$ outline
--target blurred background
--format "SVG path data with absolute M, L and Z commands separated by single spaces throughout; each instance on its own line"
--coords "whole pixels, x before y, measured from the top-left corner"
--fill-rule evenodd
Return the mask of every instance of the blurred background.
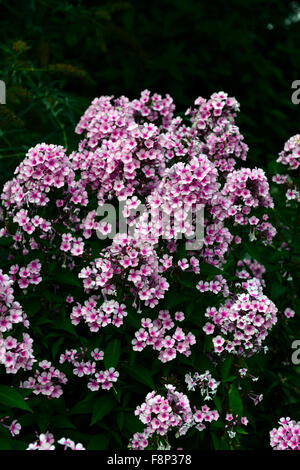
M 133 99 L 146 87 L 153 92 L 168 93 L 174 98 L 178 112 L 183 112 L 199 95 L 208 98 L 213 92 L 222 90 L 237 98 L 241 105 L 238 124 L 250 149 L 248 166 L 261 166 L 267 169 L 289 136 L 298 133 L 300 125 L 300 108 L 291 103 L 292 81 L 300 78 L 300 2 L 272 0 L 202 0 L 153 0 L 149 3 L 140 1 L 58 0 L 0 0 L 0 79 L 5 81 L 7 88 L 6 105 L 0 105 L 0 185 L 6 180 L 29 148 L 40 142 L 64 144 L 71 152 L 76 146 L 80 138 L 74 134 L 74 128 L 80 116 L 94 97 L 102 95 L 126 95 Z

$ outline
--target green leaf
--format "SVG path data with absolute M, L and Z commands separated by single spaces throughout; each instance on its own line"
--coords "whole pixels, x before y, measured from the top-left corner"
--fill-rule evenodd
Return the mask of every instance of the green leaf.
M 283 295 L 286 291 L 286 290 L 285 286 L 282 285 L 277 282 L 275 282 L 272 284 L 271 291 L 271 297 L 274 299 L 276 299 Z
M 138 417 L 132 414 L 128 414 L 126 417 L 126 421 L 125 428 L 129 430 L 131 434 L 133 434 L 137 432 L 141 432 L 144 428 L 144 426 L 142 422 L 138 419 Z
M 92 425 L 102 420 L 102 418 L 110 412 L 116 404 L 114 399 L 110 396 L 105 396 L 102 398 L 98 398 L 94 403 L 91 424 Z
M 230 370 L 233 359 L 233 357 L 232 356 L 228 356 L 225 360 L 223 364 L 222 365 L 221 370 L 222 380 L 224 381 L 229 375 Z
M 54 326 L 55 330 L 60 330 L 65 331 L 68 333 L 72 334 L 72 335 L 77 337 L 78 336 L 76 330 L 70 320 L 71 319 L 69 319 L 65 317 L 61 317 L 63 318 L 59 319 L 59 323 L 58 323 Z
M 192 312 L 192 314 L 190 316 L 189 321 L 195 325 L 199 327 L 202 327 L 204 323 L 203 318 L 204 317 L 200 314 L 199 313 L 198 309 L 197 311 Z
M 93 396 L 92 395 L 88 395 L 85 399 L 79 402 L 70 410 L 70 414 L 84 414 L 92 412 L 92 400 Z
M 76 428 L 67 415 L 58 415 L 53 418 L 53 422 L 54 422 L 56 427 L 58 428 L 75 429 L 77 429 Z
M 28 444 L 23 441 L 19 440 L 12 440 L 11 445 L 13 450 L 25 450 L 27 448 Z
M 155 389 L 155 386 L 151 375 L 148 370 L 144 367 L 136 363 L 132 369 L 130 366 L 123 366 L 123 367 L 130 376 L 135 380 L 145 385 L 153 390 Z
M 232 383 L 229 390 L 228 398 L 229 396 L 229 408 L 233 411 L 231 412 L 238 414 L 240 418 L 242 416 L 243 406 L 242 400 L 240 396 L 236 386 Z
M 170 289 L 167 295 L 167 308 L 170 309 L 182 303 L 183 301 L 183 296 L 176 291 Z
M 120 447 L 121 449 L 124 445 L 124 443 L 123 443 L 119 433 L 116 432 L 111 429 L 110 428 L 109 432 L 111 436 L 115 439 L 117 443 Z M 114 447 L 115 449 L 115 446 Z
M 34 315 L 41 309 L 42 305 L 41 303 L 41 299 L 31 298 L 27 298 L 22 301 L 22 305 L 27 314 Z
M 189 280 L 188 280 L 183 277 L 179 277 L 178 280 L 179 283 L 184 286 L 190 289 L 194 290 L 196 288 L 194 283 L 193 283 Z
M 214 266 L 207 263 L 201 263 L 200 273 L 202 274 L 209 275 L 217 275 L 221 274 L 224 276 L 226 273 L 222 270 Z
M 231 376 L 230 376 L 223 380 L 223 383 L 232 382 L 235 380 L 236 380 L 237 377 L 233 375 Z
M 66 270 L 61 270 L 63 271 L 55 271 L 55 281 L 64 284 L 78 287 L 82 287 L 80 282 L 78 278 L 75 274 L 70 271 Z
M 117 423 L 120 430 L 121 432 L 124 426 L 125 417 L 125 413 L 124 412 L 120 412 L 117 417 Z
M 1 237 L 0 240 L 0 246 L 8 246 L 12 244 L 13 242 L 12 238 L 10 237 Z
M 219 412 L 219 414 L 220 412 L 221 414 L 222 406 L 221 402 L 218 396 L 215 396 L 213 399 L 217 409 Z
M 248 433 L 243 427 L 239 426 L 238 425 L 235 429 L 236 432 L 240 434 L 247 435 Z
M 128 312 L 126 319 L 126 323 L 127 323 L 132 327 L 136 329 L 138 329 L 140 326 L 140 321 L 138 317 L 137 319 L 137 315 L 135 311 L 134 312 L 129 309 Z
M 116 339 L 111 341 L 105 349 L 104 354 L 104 364 L 107 370 L 111 367 L 116 367 L 119 361 L 121 349 L 121 345 L 119 340 Z
M 11 450 L 13 449 L 12 444 L 13 446 L 13 440 L 10 438 L 2 434 L 0 434 L 0 450 Z
M 49 427 L 50 423 L 50 415 L 48 414 L 43 414 L 39 413 L 37 416 L 37 422 L 41 432 L 43 433 L 46 432 Z
M 213 432 L 212 431 L 211 436 L 213 442 L 213 446 L 214 450 L 218 450 L 220 449 L 220 445 L 218 436 Z
M 53 344 L 52 349 L 52 354 L 53 358 L 55 358 L 58 352 L 61 345 L 65 340 L 65 338 L 63 337 L 61 337 Z
M 222 450 L 230 450 L 230 448 L 224 437 L 221 437 L 220 441 L 220 445 L 219 449 Z
M 224 430 L 224 428 L 226 424 L 224 421 L 223 421 L 217 420 L 219 421 L 213 422 L 211 423 L 210 428 L 212 430 L 216 430 L 220 429 Z
M 107 449 L 109 442 L 109 438 L 104 434 L 99 434 L 92 437 L 87 446 L 87 450 L 103 450 Z
M 6 406 L 11 407 L 17 408 L 32 412 L 32 411 L 26 402 L 23 398 L 21 394 L 14 389 L 6 385 L 0 385 L 0 403 Z
M 28 397 L 34 390 L 34 388 L 25 388 L 27 389 L 20 388 L 18 391 L 23 398 Z

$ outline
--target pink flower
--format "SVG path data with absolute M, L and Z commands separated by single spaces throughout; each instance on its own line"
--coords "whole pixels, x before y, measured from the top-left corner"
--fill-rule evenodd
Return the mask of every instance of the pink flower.
M 209 335 L 209 334 L 213 334 L 215 326 L 211 323 L 208 322 L 204 325 L 203 330 L 204 332 Z
M 20 423 L 17 422 L 17 420 L 13 420 L 9 428 L 11 435 L 14 436 L 18 435 L 20 433 L 21 427 Z
M 289 308 L 286 308 L 284 311 L 284 316 L 285 314 L 286 318 L 291 318 L 295 316 L 295 311 Z
M 300 423 L 290 419 L 289 417 L 285 418 L 281 418 L 279 421 L 279 428 L 273 428 L 270 432 L 270 444 L 274 450 L 300 450 Z

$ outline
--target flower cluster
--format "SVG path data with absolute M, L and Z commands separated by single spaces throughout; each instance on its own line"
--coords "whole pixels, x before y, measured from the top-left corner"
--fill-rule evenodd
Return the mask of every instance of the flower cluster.
M 206 427 L 205 422 L 211 423 L 213 421 L 217 421 L 219 418 L 219 414 L 217 410 L 211 410 L 209 406 L 205 405 L 204 405 L 200 408 L 202 409 L 196 409 L 198 408 L 194 407 L 194 412 L 193 417 L 195 428 L 199 431 L 203 431 Z M 185 433 L 191 426 L 189 425 L 185 425 L 184 430 Z
M 37 440 L 32 443 L 29 444 L 26 450 L 55 450 L 54 441 L 55 443 L 53 434 L 47 432 L 39 435 Z
M 208 100 L 200 97 L 195 100 L 195 108 L 187 110 L 186 115 L 190 115 L 195 133 L 195 140 L 194 144 L 200 153 L 208 155 L 210 159 L 214 161 L 216 167 L 223 172 L 231 172 L 236 163 L 235 158 L 245 160 L 247 156 L 248 146 L 243 142 L 244 138 L 240 133 L 239 128 L 235 125 L 234 120 L 239 109 L 239 104 L 235 98 L 229 97 L 227 93 L 222 92 L 212 94 Z
M 89 379 L 87 386 L 91 391 L 98 391 L 100 388 L 104 390 L 110 390 L 119 377 L 119 372 L 112 367 L 107 370 L 98 370 L 97 367 L 96 362 L 104 359 L 104 353 L 97 348 L 92 351 L 89 358 L 86 358 L 87 354 L 87 349 L 80 348 L 80 352 L 75 349 L 65 351 L 60 357 L 60 363 L 62 364 L 67 361 L 73 365 L 73 374 L 79 377 L 87 376 Z
M 227 422 L 226 426 L 225 424 L 225 429 L 227 429 L 227 432 L 230 438 L 234 438 L 237 432 L 233 430 L 238 426 L 243 425 L 247 426 L 248 422 L 248 418 L 246 417 L 241 417 L 240 419 L 238 415 L 233 416 L 233 414 L 231 413 L 227 413 L 225 419 Z
M 97 305 L 97 301 L 99 300 L 99 296 L 92 296 L 81 305 L 78 303 L 73 308 L 71 314 L 71 321 L 74 325 L 78 325 L 82 321 L 84 321 L 92 332 L 97 332 L 99 329 L 111 324 L 119 328 L 123 324 L 123 320 L 127 315 L 125 304 L 120 304 L 114 300 L 104 301 L 99 308 Z
M 274 206 L 273 201 L 269 193 L 269 185 L 265 174 L 262 169 L 256 169 L 242 168 L 242 169 L 234 171 L 227 176 L 226 183 L 222 191 L 224 195 L 229 196 L 230 204 L 230 215 L 234 215 L 232 211 L 236 211 L 235 222 L 240 224 L 244 224 L 245 217 L 250 213 L 251 208 L 255 208 L 261 206 L 266 208 Z M 238 214 L 243 215 L 239 217 Z
M 87 239 L 91 237 L 93 232 L 95 231 L 95 232 L 100 229 L 100 224 L 96 219 L 97 213 L 96 215 L 96 210 L 92 210 L 87 213 L 87 214 L 82 220 L 80 227 L 83 233 L 83 237 Z
M 249 239 L 256 240 L 255 233 L 259 234 L 264 238 L 267 243 L 271 242 L 276 233 L 276 229 L 268 222 L 268 215 L 266 214 L 259 218 L 252 214 L 252 210 L 259 207 L 269 208 L 273 208 L 274 204 L 269 192 L 269 185 L 263 169 L 255 169 L 243 168 L 235 171 L 228 174 L 222 193 L 226 200 L 226 215 L 233 218 L 234 223 L 241 225 L 250 225 L 252 232 Z
M 217 309 L 214 307 L 207 309 L 205 315 L 210 321 L 205 324 L 203 328 L 206 334 L 212 334 L 217 331 L 219 334 L 213 338 L 214 351 L 218 354 L 225 352 L 241 355 L 251 356 L 256 352 L 261 350 L 263 346 L 263 341 L 266 337 L 268 332 L 277 321 L 277 309 L 273 302 L 262 293 L 262 288 L 259 280 L 254 278 L 235 286 L 243 291 L 227 301 Z
M 154 435 L 165 436 L 172 431 L 176 431 L 176 437 L 185 435 L 188 430 L 193 427 L 200 431 L 206 428 L 205 422 L 217 421 L 219 418 L 219 414 L 216 410 L 212 410 L 206 405 L 202 406 L 201 411 L 195 407 L 193 413 L 188 397 L 180 391 L 179 393 L 173 385 L 168 384 L 164 386 L 167 390 L 167 397 L 165 398 L 154 391 L 147 394 L 145 401 L 142 405 L 136 408 L 135 413 L 146 427 L 142 433 L 136 433 L 130 441 L 129 447 L 135 450 L 144 450 L 148 445 L 150 440 Z
M 159 313 L 158 318 L 152 321 L 150 318 L 142 318 L 141 322 L 142 328 L 135 332 L 135 337 L 132 341 L 134 351 L 142 351 L 147 346 L 152 346 L 153 350 L 160 351 L 158 358 L 161 362 L 167 362 L 172 360 L 176 357 L 177 353 L 182 354 L 188 357 L 191 353 L 190 346 L 196 343 L 195 336 L 190 332 L 186 334 L 184 333 L 183 329 L 177 326 L 173 334 L 169 331 L 176 326 L 175 325 L 168 310 L 161 310 Z M 175 312 L 175 319 L 178 321 L 184 321 L 184 314 L 181 312 Z
M 29 324 L 27 317 L 18 301 L 15 301 L 13 285 L 14 281 L 11 275 L 4 274 L 2 270 L 0 270 L 0 364 L 3 364 L 7 373 L 15 374 L 20 368 L 27 370 L 31 369 L 35 360 L 34 358 L 32 346 L 33 341 L 27 333 L 23 333 L 23 341 L 19 341 L 14 336 L 9 336 L 3 337 L 2 333 L 11 332 L 16 324 L 21 324 L 26 328 L 28 328 Z M 30 270 L 32 278 L 37 274 L 34 267 Z
M 268 208 L 273 206 L 273 202 L 269 194 L 269 186 L 263 171 L 258 169 L 252 170 L 246 168 L 228 174 L 223 190 L 218 181 L 218 171 L 212 162 L 205 155 L 201 154 L 192 158 L 186 163 L 180 162 L 167 169 L 161 182 L 148 197 L 146 203 L 147 210 L 140 218 L 135 231 L 141 237 L 146 238 L 149 233 L 157 239 L 161 237 L 168 240 L 177 240 L 184 234 L 189 238 L 195 237 L 196 225 L 200 212 L 204 207 L 205 217 L 205 234 L 203 238 L 204 248 L 199 252 L 204 260 L 211 264 L 220 265 L 223 261 L 229 247 L 233 241 L 237 242 L 224 224 L 228 220 L 232 226 L 232 217 L 234 222 L 241 225 L 250 224 L 252 241 L 255 237 L 255 233 L 259 233 L 266 242 L 270 242 L 276 233 L 275 229 L 268 221 L 268 215 L 264 213 L 260 219 L 251 214 L 252 209 L 260 207 Z M 199 240 L 195 239 L 194 243 L 195 249 L 199 250 Z M 151 224 L 147 223 L 151 213 Z M 207 220 L 213 220 L 218 222 L 211 223 Z
M 63 393 L 62 389 L 61 384 L 66 384 L 68 380 L 65 374 L 52 366 L 50 361 L 45 360 L 38 363 L 38 367 L 39 366 L 41 370 L 36 370 L 34 376 L 27 379 L 27 380 L 20 384 L 20 388 L 33 389 L 33 393 L 37 395 L 41 394 L 46 396 L 49 398 L 59 398 Z
M 47 432 L 39 435 L 37 440 L 29 444 L 26 450 L 55 450 L 55 442 L 53 434 Z M 71 450 L 86 450 L 81 443 L 75 444 L 75 442 L 68 438 L 63 438 L 62 438 L 56 442 L 64 446 L 64 450 L 70 449 Z
M 199 264 L 200 266 L 200 262 L 195 256 L 191 256 L 189 259 L 185 258 L 182 259 L 178 261 L 178 265 L 181 270 L 184 271 L 194 272 L 194 273 L 198 274 L 200 273 L 200 269 Z
M 284 145 L 284 149 L 280 152 L 279 157 L 276 161 L 280 163 L 287 166 L 291 170 L 296 170 L 299 168 L 300 164 L 300 135 L 296 133 L 296 135 L 291 137 Z
M 84 187 L 89 186 L 96 192 L 100 203 L 115 196 L 120 200 L 124 200 L 135 192 L 144 194 L 152 189 L 165 167 L 165 160 L 173 157 L 172 147 L 165 134 L 165 129 L 171 122 L 174 107 L 172 98 L 167 95 L 164 99 L 158 94 L 151 96 L 149 91 L 145 90 L 141 95 L 140 99 L 131 101 L 124 96 L 112 101 L 113 97 L 109 96 L 104 96 L 94 99 L 91 105 L 85 112 L 76 128 L 78 134 L 84 133 L 85 137 L 79 146 L 79 151 L 72 154 L 71 159 L 74 170 L 79 170 Z M 162 123 L 157 122 L 162 116 Z
M 280 184 L 285 186 L 286 193 L 286 197 L 287 201 L 294 200 L 297 202 L 300 202 L 300 190 L 299 185 L 295 184 L 294 179 L 297 176 L 299 176 L 300 154 L 300 135 L 298 134 L 293 136 L 286 142 L 285 142 L 283 150 L 279 154 L 278 162 L 286 166 L 288 170 L 291 170 L 292 172 L 291 176 L 287 174 L 276 174 L 272 179 L 275 183 Z
M 15 212 L 15 214 L 13 218 L 13 222 L 17 224 L 18 229 L 13 238 L 15 241 L 17 243 L 22 241 L 22 232 L 31 235 L 38 229 L 39 231 L 39 236 L 44 239 L 48 233 L 51 232 L 52 227 L 50 222 L 36 214 L 34 215 L 27 209 L 22 208 Z
M 189 390 L 195 391 L 195 388 L 199 388 L 202 396 L 204 396 L 204 400 L 208 400 L 212 399 L 215 395 L 220 382 L 216 381 L 212 376 L 208 370 L 204 372 L 206 373 L 200 374 L 197 371 L 193 376 L 190 374 L 186 374 L 185 381 Z
M 85 450 L 85 449 L 81 443 L 77 443 L 77 445 L 75 442 L 68 438 L 64 438 L 64 437 L 57 441 L 57 443 L 62 445 L 64 446 L 64 450 L 69 450 L 67 449 L 74 450 Z
M 62 146 L 51 145 L 43 143 L 36 146 L 28 151 L 26 157 L 16 169 L 15 172 L 16 177 L 4 186 L 2 197 L 5 207 L 8 208 L 15 204 L 18 208 L 29 203 L 38 206 L 45 206 L 49 201 L 48 193 L 53 188 L 62 188 L 66 183 L 71 184 L 74 179 L 74 173 L 71 168 L 71 164 L 65 150 Z
M 29 150 L 24 160 L 15 170 L 15 177 L 4 185 L 3 191 L 1 196 L 2 202 L 6 210 L 6 214 L 14 224 L 7 227 L 1 232 L 1 236 L 12 236 L 15 242 L 14 248 L 23 250 L 23 254 L 28 254 L 28 249 L 35 250 L 41 247 L 39 239 L 51 239 L 52 243 L 56 233 L 55 224 L 60 222 L 67 227 L 79 221 L 75 206 L 80 205 L 84 206 L 88 203 L 87 194 L 80 181 L 75 181 L 75 174 L 71 166 L 71 159 L 66 155 L 66 151 L 62 146 L 39 144 Z M 52 208 L 48 207 L 50 202 L 54 202 L 57 210 L 53 213 Z M 44 217 L 46 205 L 48 209 L 48 219 Z M 29 235 L 29 244 L 27 247 L 25 235 Z M 76 256 L 78 253 L 73 248 L 72 255 Z
M 274 450 L 300 450 L 300 423 L 293 420 L 289 417 L 284 418 L 280 418 L 279 423 L 281 425 L 277 428 L 273 428 L 270 432 L 270 444 Z
M 265 284 L 265 283 L 263 279 L 263 276 L 266 270 L 264 266 L 254 259 L 254 260 L 244 258 L 243 260 L 238 260 L 237 265 L 236 276 L 242 279 L 249 279 L 253 277 L 260 279 L 261 284 L 264 288 Z
M 160 275 L 159 270 L 159 260 L 155 250 L 151 244 L 123 234 L 117 234 L 111 246 L 101 251 L 100 256 L 91 263 L 90 266 L 81 270 L 79 277 L 83 279 L 83 284 L 86 291 L 95 290 L 101 288 L 108 292 L 114 289 L 115 284 L 122 279 L 129 288 L 133 295 L 145 303 L 146 306 L 154 307 L 164 295 L 169 286 L 165 278 Z
M 222 293 L 223 297 L 227 297 L 229 294 L 229 288 L 226 279 L 221 275 L 216 275 L 210 282 L 206 281 L 199 281 L 196 287 L 201 293 L 206 292 L 210 292 L 216 294 Z
M 0 364 L 4 365 L 7 374 L 16 374 L 19 369 L 31 370 L 34 363 L 36 361 L 34 357 L 32 344 L 33 342 L 32 338 L 27 333 L 23 333 L 23 340 L 19 341 L 15 338 L 11 336 L 4 338 L 0 335 Z
M 219 210 L 221 199 L 220 184 L 217 180 L 218 173 L 216 168 L 206 155 L 199 155 L 194 157 L 187 163 L 180 162 L 167 169 L 160 184 L 147 199 L 152 222 L 151 233 L 158 238 L 159 236 L 168 240 L 178 240 L 183 234 L 189 238 L 196 237 L 197 216 L 203 208 L 208 214 L 215 215 L 214 210 Z M 222 218 L 218 213 L 218 222 L 205 224 L 204 248 L 200 252 L 206 262 L 216 264 L 221 262 L 233 238 L 229 231 L 222 222 Z M 194 239 L 195 249 L 202 248 L 197 246 L 200 240 Z
M 5 274 L 0 269 L 0 332 L 7 332 L 12 330 L 14 324 L 22 323 L 26 328 L 29 325 L 26 314 L 23 311 L 21 305 L 16 300 L 15 302 L 13 285 L 14 281 L 9 275 Z M 27 271 L 28 275 L 30 277 L 29 271 Z
M 81 256 L 84 250 L 84 242 L 83 242 L 81 237 L 75 238 L 72 234 L 68 233 L 64 233 L 62 236 L 62 241 L 60 246 L 60 250 L 64 252 L 70 252 L 72 256 Z
M 174 429 L 179 432 L 183 426 L 192 422 L 193 418 L 193 414 L 190 405 L 189 400 L 186 395 L 177 391 L 173 385 L 165 385 L 168 392 L 166 398 L 158 394 L 154 391 L 147 394 L 145 401 L 142 405 L 137 407 L 135 413 L 139 418 L 142 423 L 146 425 L 146 436 L 150 437 L 155 433 L 162 436 L 167 434 L 170 430 Z M 148 445 L 148 440 L 144 437 L 141 439 L 138 435 L 134 435 L 130 443 L 131 447 L 136 450 L 141 450 Z M 146 444 L 143 448 L 143 443 Z
M 42 281 L 42 277 L 40 275 L 41 265 L 40 261 L 37 259 L 32 261 L 25 267 L 20 268 L 18 264 L 10 266 L 9 274 L 11 279 L 15 282 L 18 275 L 18 283 L 19 287 L 23 289 L 27 288 L 30 284 L 37 285 Z

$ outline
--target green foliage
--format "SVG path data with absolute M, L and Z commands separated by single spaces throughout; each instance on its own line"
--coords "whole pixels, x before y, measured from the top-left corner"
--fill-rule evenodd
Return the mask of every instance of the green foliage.
M 119 340 L 115 339 L 110 342 L 106 348 L 104 352 L 104 364 L 107 370 L 111 367 L 117 368 L 116 367 L 118 364 L 121 352 L 121 344 Z
M 0 385 L 0 404 L 6 406 L 4 407 L 23 409 L 21 410 L 31 411 L 30 407 L 29 407 L 20 393 L 14 389 L 8 386 L 4 385 Z

